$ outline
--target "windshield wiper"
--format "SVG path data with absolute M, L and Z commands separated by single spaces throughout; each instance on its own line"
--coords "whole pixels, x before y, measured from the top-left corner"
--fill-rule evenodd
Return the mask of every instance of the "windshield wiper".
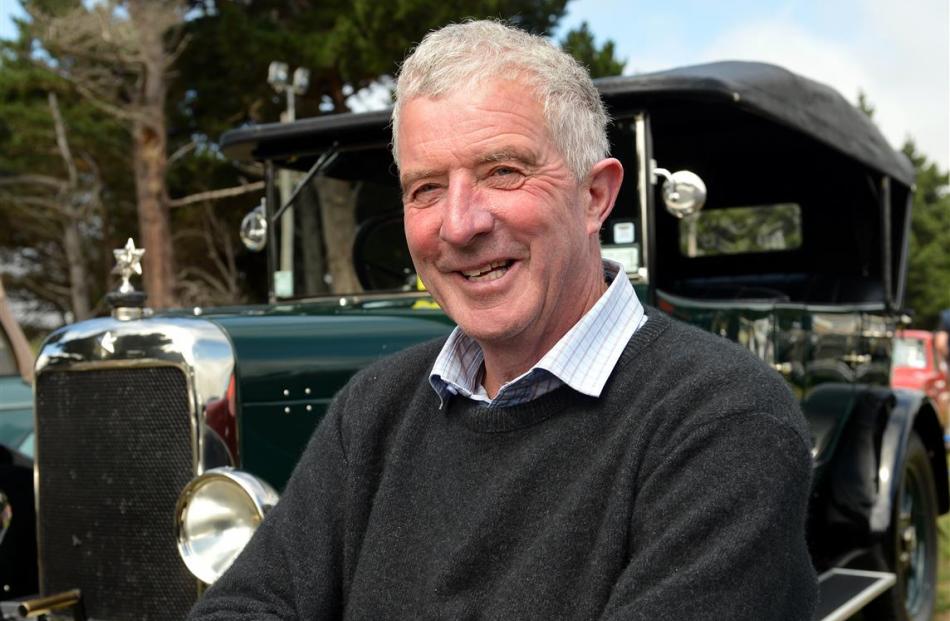
M 301 181 L 297 185 L 285 204 L 284 204 L 272 215 L 271 224 L 276 223 L 284 212 L 288 209 L 302 190 L 309 182 L 312 178 L 321 172 L 336 160 L 339 154 L 338 146 L 339 142 L 334 142 L 327 151 L 324 152 L 311 167 Z

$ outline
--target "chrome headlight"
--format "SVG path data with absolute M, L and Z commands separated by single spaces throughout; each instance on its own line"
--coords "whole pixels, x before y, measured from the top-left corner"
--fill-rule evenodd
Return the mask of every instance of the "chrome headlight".
M 189 483 L 179 497 L 176 512 L 176 537 L 180 555 L 191 573 L 206 584 L 212 584 L 224 573 L 243 549 L 266 514 L 277 503 L 278 495 L 267 483 L 245 472 L 226 467 L 209 470 Z

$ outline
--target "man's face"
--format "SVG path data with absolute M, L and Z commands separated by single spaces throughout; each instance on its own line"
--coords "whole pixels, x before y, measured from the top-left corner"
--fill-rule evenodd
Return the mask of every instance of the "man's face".
M 422 97 L 408 101 L 401 112 L 399 153 L 407 241 L 416 269 L 433 297 L 464 331 L 485 347 L 552 346 L 580 317 L 604 290 L 596 236 L 601 222 L 586 209 L 586 184 L 577 182 L 550 138 L 541 111 L 530 90 L 512 81 L 497 81 L 437 99 Z

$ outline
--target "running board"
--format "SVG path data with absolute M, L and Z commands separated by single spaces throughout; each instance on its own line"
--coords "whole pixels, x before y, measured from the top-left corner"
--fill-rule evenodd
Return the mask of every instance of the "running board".
M 818 604 L 814 618 L 818 621 L 843 621 L 862 609 L 871 601 L 896 583 L 896 577 L 894 573 L 838 568 L 834 568 L 819 576 L 819 593 Z

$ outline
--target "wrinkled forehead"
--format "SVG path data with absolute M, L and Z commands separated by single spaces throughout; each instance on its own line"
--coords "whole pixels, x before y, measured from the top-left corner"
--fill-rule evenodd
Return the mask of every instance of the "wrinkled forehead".
M 436 90 L 426 91 L 419 89 L 407 95 L 401 96 L 393 110 L 392 123 L 394 155 L 399 156 L 398 145 L 409 137 L 408 130 L 403 122 L 405 111 L 412 103 L 424 100 L 433 109 L 441 107 L 451 108 L 459 106 L 459 101 L 472 101 L 482 98 L 490 101 L 495 94 L 499 94 L 503 91 L 509 91 L 513 85 L 520 94 L 535 104 L 537 126 L 544 129 L 550 137 L 550 126 L 547 116 L 546 102 L 538 94 L 538 90 L 533 84 L 533 78 L 526 72 L 517 73 L 486 77 L 478 75 L 468 76 L 467 80 Z
M 510 151 L 534 148 L 524 141 L 555 147 L 542 103 L 531 90 L 516 81 L 504 79 L 493 79 L 485 82 L 463 86 L 438 96 L 422 95 L 403 101 L 403 109 L 395 121 L 394 140 L 398 158 L 406 156 L 420 144 L 437 143 L 461 134 L 463 142 L 454 145 L 461 149 L 467 146 L 480 153 L 492 153 L 488 156 L 494 161 L 509 159 Z
M 540 96 L 536 76 L 526 71 L 520 71 L 494 75 L 468 75 L 459 81 L 448 84 L 436 83 L 430 88 L 417 88 L 400 95 L 393 112 L 393 118 L 394 124 L 401 115 L 402 110 L 411 102 L 420 99 L 426 99 L 438 102 L 444 101 L 460 94 L 474 98 L 484 93 L 490 94 L 494 91 L 500 90 L 512 85 L 516 86 L 523 94 L 531 98 L 540 106 L 544 106 L 544 98 Z

